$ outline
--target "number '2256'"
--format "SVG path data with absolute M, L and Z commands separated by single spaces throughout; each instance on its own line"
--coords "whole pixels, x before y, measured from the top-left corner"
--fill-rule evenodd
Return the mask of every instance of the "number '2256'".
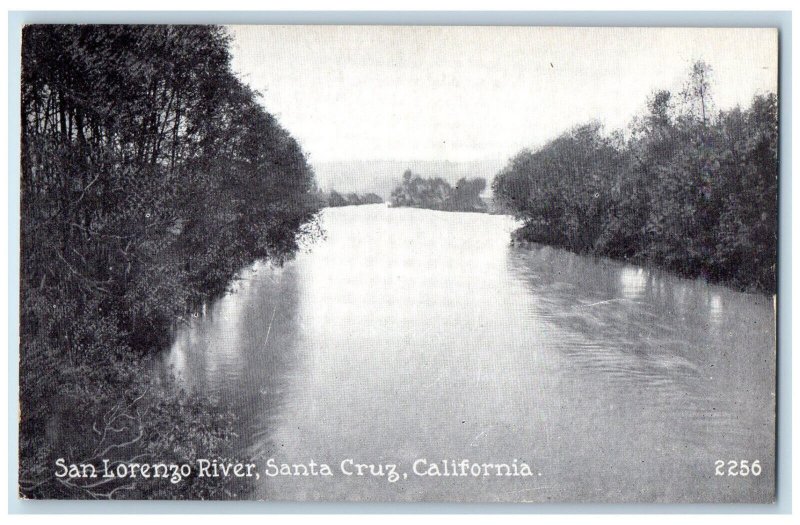
M 756 460 L 751 463 L 747 460 L 739 460 L 741 461 L 732 460 L 728 461 L 718 460 L 715 463 L 715 475 L 718 476 L 759 476 L 762 472 L 762 468 L 759 460 Z

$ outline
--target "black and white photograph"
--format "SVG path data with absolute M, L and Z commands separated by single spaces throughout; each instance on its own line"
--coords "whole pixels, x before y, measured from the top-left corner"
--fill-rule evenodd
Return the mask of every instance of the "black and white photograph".
M 776 500 L 779 108 L 779 31 L 768 27 L 653 27 L 490 25 L 338 25 L 34 24 L 21 30 L 19 131 L 20 196 L 18 498 L 26 500 L 213 500 L 358 503 L 773 504 Z

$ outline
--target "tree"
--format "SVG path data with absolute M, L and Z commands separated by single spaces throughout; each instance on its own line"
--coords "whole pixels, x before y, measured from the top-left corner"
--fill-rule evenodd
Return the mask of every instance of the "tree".
M 713 103 L 711 99 L 711 79 L 713 70 L 706 62 L 699 60 L 692 65 L 689 79 L 681 93 L 685 110 L 687 116 L 700 122 L 703 128 L 707 126 Z
M 340 194 L 333 190 L 329 193 L 328 202 L 329 207 L 337 207 L 344 206 L 348 204 L 347 200 Z
M 701 61 L 694 64 L 677 105 L 668 91 L 656 91 L 647 102 L 647 112 L 631 122 L 629 139 L 621 139 L 621 133 L 604 135 L 596 122 L 578 126 L 535 151 L 522 150 L 494 179 L 493 188 L 497 203 L 523 221 L 523 227 L 514 234 L 515 239 L 554 244 L 577 251 L 630 259 L 665 267 L 684 275 L 729 283 L 741 288 L 774 292 L 777 231 L 777 97 L 773 94 L 755 97 L 750 108 L 715 113 L 711 89 L 711 67 Z
M 128 459 L 145 453 L 169 457 L 175 442 L 208 444 L 207 454 L 224 454 L 231 423 L 201 401 L 188 403 L 171 383 L 153 382 L 145 359 L 168 344 L 173 324 L 225 290 L 240 268 L 266 256 L 279 263 L 296 251 L 299 236 L 313 234 L 318 203 L 314 195 L 314 174 L 298 144 L 258 102 L 258 95 L 239 80 L 230 69 L 229 39 L 224 28 L 209 26 L 32 25 L 24 27 L 22 40 L 21 147 L 21 265 L 20 490 L 26 497 L 143 497 L 141 490 L 116 482 L 93 486 L 58 482 L 51 474 L 55 456 L 81 462 L 107 449 L 110 459 Z M 218 497 L 224 491 L 220 485 L 187 484 L 187 489 Z M 161 431 L 185 428 L 184 434 L 164 442 Z M 201 430 L 191 422 L 207 422 Z
M 486 205 L 480 197 L 480 193 L 486 188 L 486 180 L 481 178 L 471 179 L 461 178 L 454 189 L 442 177 L 424 178 L 411 172 L 411 170 L 406 170 L 403 175 L 401 184 L 392 191 L 392 202 L 394 207 L 413 207 L 452 211 L 486 211 Z

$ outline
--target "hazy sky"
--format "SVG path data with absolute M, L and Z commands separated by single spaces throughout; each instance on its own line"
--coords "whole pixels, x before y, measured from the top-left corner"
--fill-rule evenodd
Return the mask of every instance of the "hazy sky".
M 578 123 L 597 118 L 613 128 L 625 125 L 634 114 L 643 110 L 647 96 L 656 88 L 679 90 L 693 61 L 703 59 L 713 67 L 713 92 L 718 109 L 748 103 L 754 94 L 777 90 L 777 32 L 767 29 L 697 29 L 354 26 L 232 26 L 234 68 L 245 82 L 263 93 L 263 103 L 298 140 L 313 162 L 348 160 L 442 160 L 461 161 L 508 158 L 524 147 L 535 147 Z

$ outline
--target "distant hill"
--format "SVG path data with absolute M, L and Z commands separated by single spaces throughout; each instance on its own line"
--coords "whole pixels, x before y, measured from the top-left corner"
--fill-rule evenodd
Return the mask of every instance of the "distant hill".
M 485 193 L 490 193 L 491 182 L 495 174 L 506 165 L 507 160 L 498 159 L 466 162 L 437 161 L 359 161 L 311 162 L 315 170 L 317 181 L 321 190 L 326 191 L 335 190 L 340 193 L 375 193 L 388 200 L 393 189 L 400 184 L 405 170 L 410 169 L 423 177 L 440 177 L 454 185 L 461 177 L 470 178 L 482 177 L 487 180 L 487 189 Z

